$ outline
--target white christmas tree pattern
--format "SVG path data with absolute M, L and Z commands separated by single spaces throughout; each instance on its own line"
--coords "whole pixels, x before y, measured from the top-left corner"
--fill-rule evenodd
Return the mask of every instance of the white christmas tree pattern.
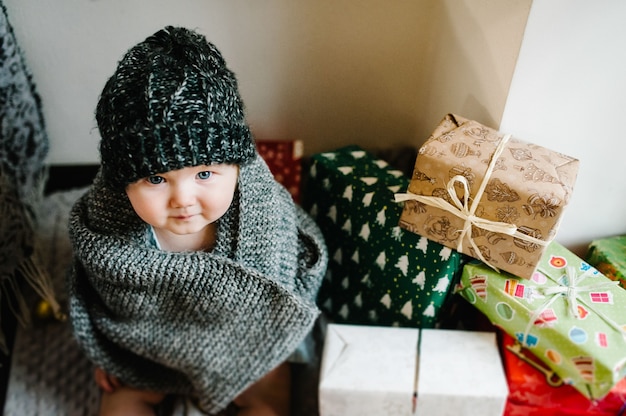
M 326 165 L 323 161 L 314 163 L 312 177 L 316 177 L 323 196 L 325 191 L 334 195 L 327 204 L 328 198 L 320 198 L 310 210 L 326 219 L 327 224 L 334 224 L 337 235 L 328 240 L 329 248 L 333 247 L 333 262 L 342 266 L 341 271 L 330 283 L 334 286 L 327 302 L 322 301 L 324 306 L 346 322 L 383 322 L 389 325 L 423 324 L 436 316 L 440 298 L 446 294 L 451 283 L 451 275 L 456 263 L 454 250 L 433 242 L 424 237 L 407 233 L 398 224 L 399 212 L 392 195 L 405 189 L 409 181 L 402 181 L 403 175 L 401 171 L 389 169 L 387 162 L 379 160 L 367 160 L 368 153 L 363 151 L 352 151 L 346 153 L 328 154 L 328 159 L 334 161 Z M 336 171 L 335 175 L 321 175 L 321 171 L 327 171 L 329 165 Z M 358 270 L 361 278 L 351 272 Z

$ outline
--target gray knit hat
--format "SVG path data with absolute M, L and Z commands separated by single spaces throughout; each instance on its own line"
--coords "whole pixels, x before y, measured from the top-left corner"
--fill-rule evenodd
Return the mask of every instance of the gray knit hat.
M 244 164 L 254 158 L 256 148 L 244 115 L 244 106 L 239 94 L 235 75 L 227 67 L 219 50 L 203 36 L 187 29 L 168 26 L 131 48 L 120 61 L 115 72 L 105 85 L 96 109 L 96 118 L 101 137 L 100 148 L 102 174 L 105 182 L 114 189 L 123 189 L 129 184 L 143 177 L 191 166 L 215 163 Z

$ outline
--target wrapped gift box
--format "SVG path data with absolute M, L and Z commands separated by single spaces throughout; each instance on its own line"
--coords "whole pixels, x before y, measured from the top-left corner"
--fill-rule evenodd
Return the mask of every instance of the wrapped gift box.
M 622 409 L 626 410 L 626 378 L 619 381 L 602 400 L 592 401 L 582 395 L 571 386 L 567 385 L 529 351 L 524 348 L 511 336 L 502 332 L 500 338 L 502 356 L 509 387 L 509 394 L 504 414 L 506 416 L 617 416 Z
M 578 160 L 554 151 L 500 133 L 477 122 L 449 113 L 420 149 L 416 161 L 408 192 L 397 196 L 398 201 L 405 201 L 400 223 L 402 227 L 465 253 L 494 267 L 524 278 L 530 278 L 546 247 L 556 234 L 563 212 L 570 199 L 578 169 Z
M 257 149 L 262 158 L 265 160 L 276 180 L 284 186 L 290 193 L 296 203 L 300 203 L 301 193 L 301 182 L 303 147 L 303 142 L 300 140 L 274 140 L 265 139 L 261 140 L 256 140 Z
M 498 415 L 502 415 L 508 393 L 508 388 L 494 332 L 463 331 L 457 330 L 425 329 L 420 332 L 419 362 L 416 416 Z
M 426 327 L 434 327 L 453 285 L 452 280 L 461 270 L 462 255 L 454 250 L 415 234 L 403 230 L 397 225 L 402 208 L 392 200 L 394 193 L 408 185 L 408 180 L 402 172 L 391 168 L 387 163 L 357 146 L 348 146 L 332 152 L 313 155 L 302 203 L 316 221 L 325 237 L 329 253 L 328 271 L 318 295 L 318 304 L 331 320 L 340 323 Z
M 417 329 L 367 326 L 328 324 L 321 364 L 319 391 L 319 408 L 320 416 L 361 416 L 412 415 L 412 401 L 414 396 L 419 333 Z
M 587 261 L 607 277 L 613 280 L 619 281 L 621 286 L 626 289 L 626 235 L 617 236 L 600 239 L 592 241 L 589 247 L 586 257 Z
M 391 416 L 410 415 L 427 416 L 464 415 L 498 416 L 502 415 L 508 392 L 494 333 L 432 329 L 426 329 L 330 324 L 327 332 L 321 366 L 319 392 L 320 416 Z
M 626 375 L 626 291 L 578 257 L 557 243 L 551 242 L 531 279 L 524 280 L 505 272 L 499 273 L 479 261 L 465 265 L 457 292 L 486 315 L 493 323 L 518 340 L 568 384 L 590 399 L 602 399 L 616 383 Z

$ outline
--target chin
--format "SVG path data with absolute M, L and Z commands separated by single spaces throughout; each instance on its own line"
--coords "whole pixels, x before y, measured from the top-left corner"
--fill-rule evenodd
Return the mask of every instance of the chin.
M 179 235 L 189 235 L 204 232 L 209 224 L 206 224 L 202 225 L 197 225 L 191 226 L 193 225 L 178 227 L 174 227 L 170 229 L 172 233 Z

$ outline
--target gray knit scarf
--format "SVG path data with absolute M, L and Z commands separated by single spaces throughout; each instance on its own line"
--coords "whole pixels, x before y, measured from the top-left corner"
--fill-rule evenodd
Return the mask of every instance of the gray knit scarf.
M 318 315 L 315 298 L 326 269 L 327 254 L 322 235 L 314 222 L 273 178 L 264 161 L 258 155 L 254 161 L 241 167 L 237 195 L 225 216 L 219 220 L 216 248 L 211 252 L 168 252 L 148 247 L 148 226 L 136 216 L 125 194 L 110 191 L 97 176 L 91 189 L 73 207 L 70 218 L 70 234 L 75 256 L 72 269 L 69 274 L 70 316 L 76 338 L 90 359 L 96 364 L 128 384 L 139 388 L 195 396 L 202 409 L 210 413 L 220 412 L 243 390 L 287 358 L 310 331 Z

